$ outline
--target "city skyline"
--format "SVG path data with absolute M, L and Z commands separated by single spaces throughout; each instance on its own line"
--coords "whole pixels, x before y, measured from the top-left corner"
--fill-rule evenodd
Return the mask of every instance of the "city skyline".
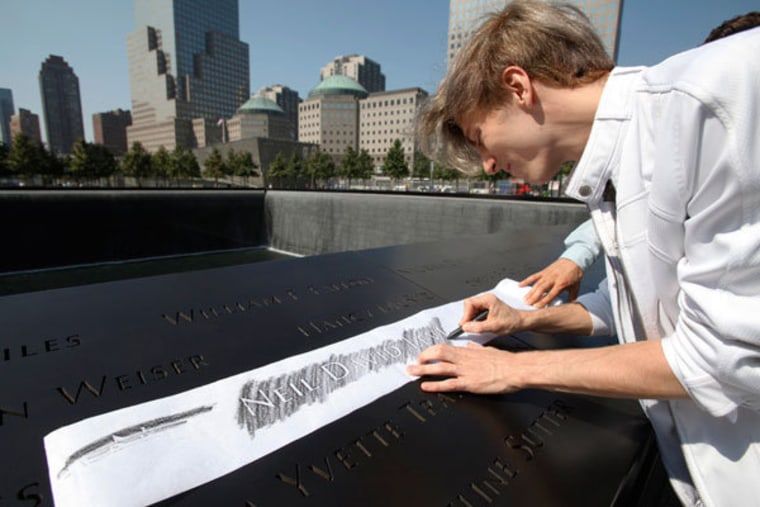
M 363 55 L 379 63 L 387 79 L 386 90 L 419 87 L 433 93 L 446 70 L 449 1 L 409 0 L 390 0 L 381 3 L 328 0 L 312 6 L 296 0 L 282 0 L 275 5 L 265 5 L 249 0 L 240 0 L 240 40 L 250 45 L 250 92 L 255 93 L 260 87 L 281 84 L 297 91 L 303 99 L 319 82 L 320 69 L 338 56 L 353 54 Z M 3 9 L 11 23 L 0 34 L 0 88 L 12 89 L 16 112 L 22 107 L 42 116 L 42 106 L 36 79 L 40 64 L 51 54 L 61 55 L 76 71 L 80 81 L 86 141 L 93 141 L 92 114 L 118 109 L 132 109 L 128 78 L 126 38 L 135 28 L 133 1 L 73 0 L 63 3 L 46 0 L 33 1 L 9 0 Z M 722 2 L 675 0 L 663 3 L 652 0 L 624 2 L 621 25 L 619 65 L 651 65 L 670 55 L 700 44 L 711 28 L 730 17 L 757 9 L 756 0 L 729 0 Z

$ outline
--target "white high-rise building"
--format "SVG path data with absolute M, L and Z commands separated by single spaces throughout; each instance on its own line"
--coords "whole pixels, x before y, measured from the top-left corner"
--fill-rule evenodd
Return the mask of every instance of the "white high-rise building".
M 388 151 L 397 139 L 401 142 L 405 160 L 411 171 L 414 166 L 414 160 L 417 146 L 414 134 L 414 123 L 418 108 L 428 95 L 425 91 L 419 88 L 408 88 L 370 94 L 368 97 L 359 101 L 360 112 L 359 116 L 360 126 L 359 149 L 364 149 L 371 157 L 376 168 L 382 166 Z
M 450 66 L 459 50 L 481 23 L 485 14 L 499 10 L 506 6 L 512 0 L 450 0 L 448 40 L 448 61 Z M 623 0 L 566 0 L 581 9 L 589 18 L 597 30 L 610 56 L 617 61 L 620 22 Z

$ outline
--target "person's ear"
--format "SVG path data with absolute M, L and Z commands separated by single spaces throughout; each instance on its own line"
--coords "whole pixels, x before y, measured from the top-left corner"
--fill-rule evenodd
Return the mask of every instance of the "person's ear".
M 502 75 L 502 85 L 509 96 L 511 101 L 521 106 L 531 106 L 534 99 L 533 88 L 531 79 L 527 72 L 521 67 L 514 65 L 510 65 L 503 70 Z

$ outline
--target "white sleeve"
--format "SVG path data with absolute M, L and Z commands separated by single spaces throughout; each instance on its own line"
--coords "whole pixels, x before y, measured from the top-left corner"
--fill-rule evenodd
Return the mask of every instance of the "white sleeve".
M 601 244 L 597 236 L 591 218 L 580 225 L 567 236 L 564 242 L 566 250 L 562 253 L 560 257 L 567 258 L 579 266 L 584 271 L 588 268 L 601 253 Z
M 612 336 L 616 333 L 615 329 L 607 278 L 600 282 L 596 291 L 584 294 L 577 298 L 577 303 L 581 304 L 590 314 L 592 321 L 592 336 Z
M 740 406 L 760 411 L 760 121 L 760 100 L 754 84 L 736 90 L 738 104 L 705 101 L 688 94 L 674 94 L 662 116 L 679 120 L 661 129 L 651 189 L 648 230 L 650 249 L 653 256 L 652 275 L 655 280 L 677 279 L 677 287 L 658 286 L 658 295 L 667 314 L 677 316 L 671 333 L 661 341 L 665 357 L 676 376 L 696 403 L 713 415 L 735 417 L 735 409 Z M 676 244 L 671 238 L 675 234 L 684 239 Z M 659 276 L 669 270 L 670 276 Z

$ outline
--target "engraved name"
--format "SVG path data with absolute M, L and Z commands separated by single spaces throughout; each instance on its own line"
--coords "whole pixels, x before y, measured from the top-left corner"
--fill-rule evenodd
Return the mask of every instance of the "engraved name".
M 520 469 L 515 463 L 526 463 L 532 461 L 535 457 L 544 447 L 545 441 L 553 436 L 558 429 L 568 420 L 568 415 L 575 409 L 561 400 L 555 400 L 548 406 L 520 432 L 511 434 L 504 438 L 504 444 L 509 451 L 510 459 L 503 455 L 495 457 L 482 475 L 468 483 L 465 491 L 460 492 L 447 506 L 452 507 L 474 507 L 480 505 L 491 505 L 504 491 L 510 484 L 519 479 Z
M 71 405 L 77 404 L 84 393 L 89 393 L 92 397 L 99 398 L 107 391 L 106 386 L 112 384 L 118 393 L 137 387 L 147 385 L 190 372 L 196 372 L 209 365 L 204 356 L 199 354 L 142 369 L 135 370 L 134 372 L 121 374 L 115 376 L 101 375 L 99 381 L 93 382 L 83 378 L 75 389 L 68 389 L 64 387 L 57 387 L 56 391 Z
M 3 362 L 8 362 L 12 360 L 18 360 L 78 347 L 83 343 L 78 333 L 61 338 L 51 338 L 43 340 L 38 343 L 21 344 L 13 347 L 5 347 L 0 350 L 0 359 Z
M 426 303 L 434 300 L 434 296 L 430 293 L 426 291 L 420 291 L 415 293 L 405 294 L 393 299 L 378 304 L 373 307 L 350 312 L 343 314 L 335 315 L 325 319 L 313 320 L 297 325 L 296 328 L 300 334 L 306 337 L 310 337 L 322 334 L 357 323 L 372 319 L 379 314 L 386 314 L 409 308 L 418 303 Z
M 421 398 L 409 401 L 399 406 L 394 416 L 377 426 L 373 427 L 336 448 L 315 463 L 296 463 L 288 470 L 277 473 L 275 477 L 280 483 L 299 496 L 308 497 L 312 495 L 316 484 L 325 481 L 332 484 L 349 477 L 344 473 L 369 463 L 383 455 L 389 449 L 401 444 L 405 436 L 404 429 L 411 425 L 418 425 L 443 414 L 464 396 L 460 394 L 430 394 L 420 393 Z M 249 499 L 246 505 L 257 505 Z
M 177 310 L 177 311 L 161 314 L 162 320 L 172 325 L 189 324 L 200 321 L 211 320 L 286 303 L 299 300 L 307 297 L 320 296 L 346 291 L 358 287 L 365 287 L 376 282 L 371 278 L 358 278 L 321 285 L 309 285 L 303 288 L 286 288 L 282 293 L 262 296 L 235 301 L 222 302 L 208 306 Z

